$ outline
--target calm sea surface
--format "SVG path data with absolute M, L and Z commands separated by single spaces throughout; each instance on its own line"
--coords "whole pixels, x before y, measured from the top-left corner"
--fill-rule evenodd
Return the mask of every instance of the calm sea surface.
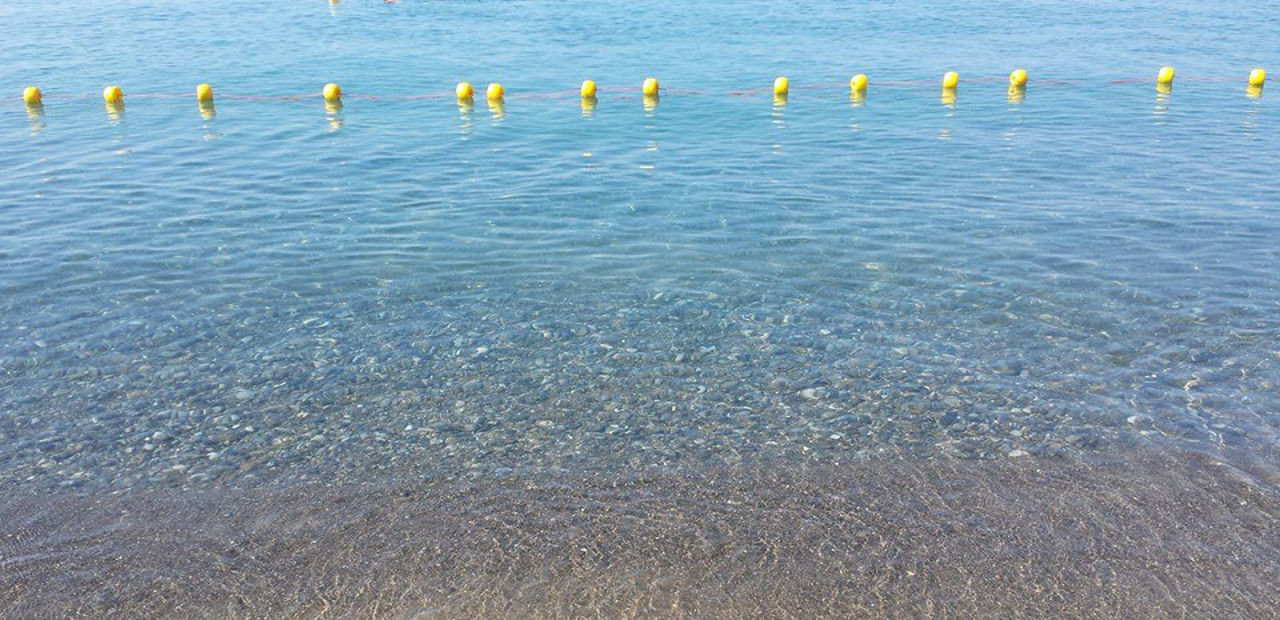
M 622 476 L 762 467 L 840 473 L 867 467 L 1034 467 L 1020 463 L 1101 463 L 1192 454 L 1254 473 L 1250 489 L 1275 505 L 1274 455 L 1280 428 L 1280 83 L 1255 99 L 1244 92 L 1250 68 L 1280 69 L 1280 8 L 1273 2 L 757 2 L 227 1 L 15 1 L 0 6 L 0 502 L 158 494 L 181 503 L 228 493 L 371 484 L 513 484 L 559 476 Z M 31 558 L 69 541 L 10 529 L 11 566 L 0 552 L 0 592 L 22 592 Z M 1254 531 L 1243 552 L 1253 575 L 1277 573 L 1277 533 Z M 505 104 L 459 107 L 451 91 L 457 81 L 505 84 Z M 1019 67 L 1032 75 L 1024 99 L 1008 97 L 1006 75 Z M 217 109 L 200 111 L 191 92 L 200 81 L 214 85 Z M 1179 71 L 1172 93 L 1157 95 L 1153 76 L 1166 63 Z M 99 93 L 109 83 L 124 87 L 124 110 L 107 111 Z M 962 75 L 955 102 L 942 101 L 938 81 L 950 69 Z M 851 102 L 846 81 L 858 72 L 871 76 L 867 99 Z M 346 105 L 326 107 L 318 92 L 327 81 L 343 85 Z M 27 84 L 44 88 L 43 110 L 28 110 L 18 96 Z M 595 107 L 582 106 L 576 86 L 589 77 L 601 87 Z M 661 100 L 644 102 L 638 86 L 649 75 L 662 80 Z M 791 77 L 790 99 L 776 102 L 769 89 L 776 75 Z M 1164 467 L 1125 482 L 1153 493 Z M 971 479 L 985 490 L 1014 479 L 984 473 Z

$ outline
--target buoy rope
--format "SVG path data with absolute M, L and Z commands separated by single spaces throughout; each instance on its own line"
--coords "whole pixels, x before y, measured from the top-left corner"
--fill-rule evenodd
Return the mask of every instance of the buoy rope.
M 456 100 L 455 91 L 440 91 L 417 93 L 377 93 L 351 92 L 343 90 L 341 100 L 382 101 L 411 101 Z M 774 88 L 767 85 L 758 88 L 722 90 L 670 87 L 663 87 L 661 94 L 686 97 L 708 97 L 713 96 L 750 97 L 774 94 Z M 227 93 L 218 90 L 216 100 L 268 102 L 310 102 L 322 96 L 320 91 L 293 94 L 261 95 Z M 581 93 L 576 87 L 551 91 L 505 91 L 503 98 L 507 100 L 539 100 L 578 99 Z M 874 89 L 907 89 L 938 86 L 937 80 L 912 79 L 900 80 L 875 80 L 869 84 Z M 192 92 L 131 92 L 127 92 L 127 101 L 146 100 L 179 100 L 192 98 Z M 1098 85 L 1097 81 L 1037 77 L 1028 88 Z M 1240 77 L 1208 76 L 1181 76 L 1177 78 L 1179 83 L 1227 84 L 1240 83 Z M 849 91 L 848 83 L 819 83 L 789 86 L 790 91 Z M 100 93 L 68 93 L 53 91 L 44 93 L 46 101 L 71 101 L 102 98 Z M 597 89 L 598 96 L 613 96 L 618 100 L 641 94 L 641 87 L 601 87 Z M 1005 76 L 965 77 L 962 85 L 1008 83 Z M 1109 85 L 1147 84 L 1152 82 L 1151 76 L 1108 79 L 1101 84 Z M 23 101 L 21 95 L 0 97 L 0 101 Z M 482 93 L 477 93 L 477 99 L 482 99 Z

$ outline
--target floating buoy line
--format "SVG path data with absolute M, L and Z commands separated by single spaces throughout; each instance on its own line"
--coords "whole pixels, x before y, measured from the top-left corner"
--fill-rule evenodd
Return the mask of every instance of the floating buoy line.
M 1008 75 L 1008 100 L 1013 104 L 1023 100 L 1031 77 L 1025 69 L 1016 69 Z M 120 85 L 109 85 L 101 92 L 109 114 L 116 119 L 125 106 L 125 92 Z M 957 101 L 961 78 L 956 71 L 948 71 L 941 78 L 941 102 L 950 105 Z M 207 120 L 213 116 L 214 92 L 211 84 L 200 83 L 194 91 L 202 114 Z M 860 102 L 866 100 L 871 82 L 866 74 L 859 73 L 851 77 L 847 87 L 851 100 Z M 320 95 L 330 112 L 341 110 L 344 94 L 337 83 L 328 83 L 321 88 Z M 1245 94 L 1253 98 L 1260 98 L 1267 79 L 1267 71 L 1257 67 L 1247 75 Z M 656 106 L 661 92 L 660 83 L 656 77 L 647 77 L 639 87 L 647 110 Z M 1156 92 L 1167 95 L 1172 92 L 1176 74 L 1173 67 L 1165 66 L 1156 71 Z M 22 99 L 31 112 L 39 113 L 44 103 L 44 93 L 37 86 L 27 86 L 22 93 Z M 359 95 L 358 98 L 369 100 L 424 100 L 449 98 L 447 94 L 422 94 L 418 95 Z M 461 106 L 472 105 L 477 94 L 472 84 L 464 81 L 457 84 L 452 95 Z M 595 107 L 599 90 L 596 81 L 588 79 L 582 82 L 578 92 L 584 106 Z M 788 76 L 778 76 L 773 83 L 772 93 L 776 103 L 785 103 L 792 91 Z M 495 82 L 487 85 L 483 95 L 491 106 L 503 104 L 507 94 L 503 84 Z M 238 100 L 279 100 L 290 101 L 303 100 L 315 95 L 271 96 L 231 96 L 227 98 Z M 920 82 L 885 82 L 883 86 L 916 86 Z M 730 91 L 731 95 L 750 95 L 769 91 L 762 89 L 753 91 Z M 697 90 L 673 91 L 683 95 L 708 94 Z M 554 93 L 535 93 L 527 96 L 550 96 L 563 95 L 565 91 Z M 178 95 L 147 95 L 148 98 L 176 98 Z M 1134 82 L 1138 80 L 1114 80 L 1113 83 Z M 807 89 L 825 88 L 819 85 Z

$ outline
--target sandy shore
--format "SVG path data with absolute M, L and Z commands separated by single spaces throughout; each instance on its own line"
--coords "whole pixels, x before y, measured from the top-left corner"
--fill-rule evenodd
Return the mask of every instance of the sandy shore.
M 112 496 L 44 496 L 0 499 L 0 617 L 277 618 L 1015 618 L 1270 618 L 1280 604 L 1280 499 L 1272 456 L 1224 461 L 1198 454 L 1135 454 L 1111 460 L 1017 459 L 999 461 L 874 462 L 828 469 L 775 467 L 658 474 L 605 474 L 473 483 L 439 482 L 349 487 L 270 488 L 151 492 Z

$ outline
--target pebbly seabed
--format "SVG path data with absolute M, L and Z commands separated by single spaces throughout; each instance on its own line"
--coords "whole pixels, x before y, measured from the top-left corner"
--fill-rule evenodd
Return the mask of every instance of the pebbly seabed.
M 515 478 L 503 480 L 146 492 L 111 496 L 52 495 L 0 501 L 0 612 L 4 617 L 259 618 L 899 618 L 904 617 L 1055 618 L 1268 618 L 1280 604 L 1280 487 L 1274 457 L 1227 462 L 1204 454 L 1132 451 L 1113 459 L 1033 458 L 1002 460 L 874 461 L 841 466 L 773 466 Z

